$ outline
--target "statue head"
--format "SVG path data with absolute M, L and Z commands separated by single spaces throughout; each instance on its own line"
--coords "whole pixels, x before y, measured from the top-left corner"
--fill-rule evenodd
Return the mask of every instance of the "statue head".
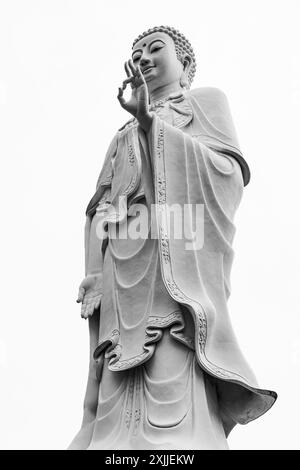
M 160 26 L 152 28 L 138 36 L 133 43 L 132 50 L 132 59 L 135 66 L 139 64 L 148 86 L 150 90 L 178 81 L 181 87 L 189 89 L 195 74 L 196 68 L 196 62 L 194 53 L 190 42 L 177 30 L 168 26 Z

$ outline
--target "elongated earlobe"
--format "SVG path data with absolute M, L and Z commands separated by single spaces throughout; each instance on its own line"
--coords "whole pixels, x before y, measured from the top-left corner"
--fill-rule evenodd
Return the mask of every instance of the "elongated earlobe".
M 182 74 L 180 78 L 180 86 L 185 89 L 189 89 L 190 88 L 190 84 L 188 79 L 189 67 L 191 62 L 189 57 L 187 56 L 185 56 L 183 62 L 182 60 L 183 65 L 183 69 Z
M 189 89 L 189 85 L 187 77 L 185 72 L 183 72 L 180 78 L 180 86 L 185 89 Z

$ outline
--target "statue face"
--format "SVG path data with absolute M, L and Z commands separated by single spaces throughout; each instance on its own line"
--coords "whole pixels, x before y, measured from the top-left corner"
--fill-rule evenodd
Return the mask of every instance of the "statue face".
M 136 43 L 132 53 L 132 59 L 135 66 L 139 65 L 147 83 L 149 91 L 152 91 L 163 86 L 179 81 L 183 70 L 183 65 L 178 59 L 176 55 L 175 45 L 173 40 L 168 34 L 161 32 L 157 32 L 150 34 Z

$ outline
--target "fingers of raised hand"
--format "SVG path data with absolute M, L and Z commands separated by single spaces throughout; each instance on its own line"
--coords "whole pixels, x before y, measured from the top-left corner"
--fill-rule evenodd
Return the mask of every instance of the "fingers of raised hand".
M 141 82 L 145 82 L 144 77 L 142 73 L 139 64 L 135 67 L 131 58 L 129 61 L 125 62 L 124 66 L 126 74 L 128 78 L 123 82 L 123 89 L 125 89 L 127 85 L 127 83 L 130 83 L 131 87 L 133 87 L 140 84 Z
M 136 75 L 138 78 L 144 80 L 142 81 L 146 81 L 144 79 L 144 77 L 141 71 L 140 65 L 137 65 L 136 70 Z
M 128 62 L 125 62 L 124 66 L 127 77 L 131 77 L 132 75 L 131 69 L 130 68 Z
M 132 76 L 128 78 L 123 81 L 122 86 L 122 90 L 125 90 L 127 86 L 128 82 L 129 83 L 133 84 L 134 78 L 133 76 Z
M 136 76 L 138 81 L 140 85 L 144 85 L 145 87 L 146 92 L 148 90 L 145 78 L 141 70 L 140 65 L 137 65 L 137 69 Z
M 119 87 L 118 92 L 118 93 L 117 97 L 121 105 L 122 106 L 126 104 L 126 101 L 123 96 L 123 91 L 121 87 Z
M 129 65 L 129 61 L 126 61 L 124 65 L 125 71 L 128 78 L 132 79 L 132 80 L 130 83 L 129 81 L 131 88 L 134 88 L 133 83 L 134 77 L 134 73 L 130 67 Z
M 129 59 L 129 61 L 127 63 L 132 75 L 134 76 L 136 73 L 136 69 L 133 63 L 132 59 Z

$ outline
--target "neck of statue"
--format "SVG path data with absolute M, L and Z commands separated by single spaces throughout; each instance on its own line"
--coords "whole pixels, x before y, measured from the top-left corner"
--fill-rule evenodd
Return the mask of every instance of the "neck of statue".
M 183 89 L 178 81 L 171 83 L 158 88 L 150 92 L 149 93 L 150 104 L 156 101 L 167 97 L 172 93 L 173 93 L 181 91 L 182 93 Z

